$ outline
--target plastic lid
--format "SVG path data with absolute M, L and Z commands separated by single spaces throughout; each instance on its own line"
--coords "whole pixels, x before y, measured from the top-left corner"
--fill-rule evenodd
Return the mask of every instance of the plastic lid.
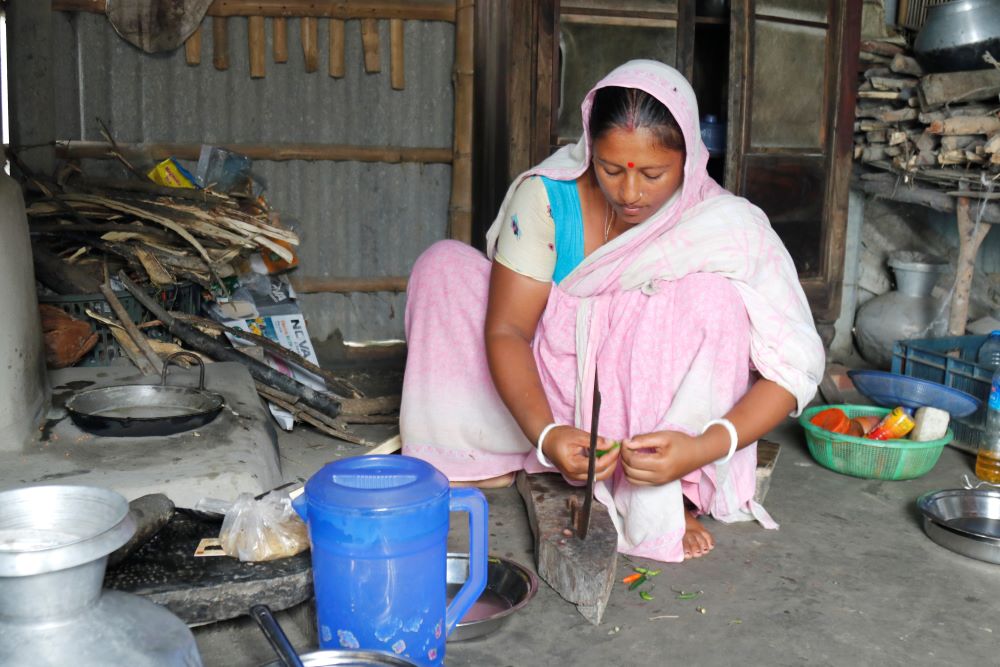
M 449 482 L 443 474 L 427 462 L 411 457 L 399 455 L 354 456 L 327 464 L 310 478 L 305 487 L 306 500 L 311 504 L 333 508 L 366 509 L 372 510 L 401 508 L 429 502 L 449 492 Z
M 718 120 L 715 114 L 706 114 L 703 118 L 703 122 L 710 123 L 716 123 Z
M 991 337 L 995 337 L 1000 336 L 1000 330 L 994 330 L 988 335 Z

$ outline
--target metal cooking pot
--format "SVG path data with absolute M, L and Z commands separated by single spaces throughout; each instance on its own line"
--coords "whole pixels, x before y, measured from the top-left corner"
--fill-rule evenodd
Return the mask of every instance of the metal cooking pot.
M 120 385 L 90 389 L 76 393 L 66 402 L 66 408 L 72 419 L 81 429 L 100 436 L 127 437 L 166 436 L 200 427 L 214 420 L 226 402 L 220 394 L 205 390 L 205 365 L 199 357 L 189 352 L 179 352 L 168 357 L 164 364 L 159 385 Z M 194 359 L 200 365 L 199 386 L 195 388 L 166 385 L 168 366 L 181 355 Z
M 1000 60 L 1000 0 L 957 0 L 949 3 L 931 6 L 927 10 L 927 18 L 914 43 L 914 52 L 921 65 L 929 72 L 957 71 L 987 68 L 991 66 L 982 59 L 987 50 Z

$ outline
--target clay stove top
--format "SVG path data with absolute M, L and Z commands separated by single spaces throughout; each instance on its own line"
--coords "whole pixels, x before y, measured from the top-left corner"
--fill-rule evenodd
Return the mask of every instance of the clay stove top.
M 198 429 L 164 437 L 125 438 L 96 436 L 80 430 L 68 416 L 63 404 L 75 391 L 96 386 L 159 382 L 140 375 L 130 366 L 93 368 L 79 367 L 57 370 L 49 374 L 52 407 L 39 433 L 19 451 L 0 451 L 0 488 L 38 483 L 85 484 L 114 489 L 130 500 L 148 493 L 164 493 L 179 507 L 193 507 L 203 496 L 232 501 L 240 492 L 261 493 L 282 483 L 276 436 L 271 420 L 256 392 L 252 378 L 242 365 L 235 363 L 214 363 L 206 366 L 206 388 L 225 396 L 226 404 L 218 418 Z M 197 386 L 197 369 L 171 369 L 169 384 Z

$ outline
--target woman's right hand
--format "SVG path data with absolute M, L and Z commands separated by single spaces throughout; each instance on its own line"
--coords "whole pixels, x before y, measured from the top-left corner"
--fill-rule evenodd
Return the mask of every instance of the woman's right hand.
M 543 453 L 569 480 L 586 482 L 588 474 L 588 464 L 590 433 L 567 425 L 562 425 L 552 429 L 545 438 L 543 444 Z M 611 476 L 617 466 L 620 448 L 619 446 L 596 458 L 596 480 L 602 480 Z M 598 436 L 596 446 L 600 451 L 611 447 L 612 441 Z

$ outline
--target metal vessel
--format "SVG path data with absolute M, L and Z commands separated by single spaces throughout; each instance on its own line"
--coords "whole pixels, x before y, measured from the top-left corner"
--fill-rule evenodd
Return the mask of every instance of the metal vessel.
M 982 59 L 987 50 L 996 58 L 1000 59 L 1000 0 L 958 0 L 950 3 L 930 6 L 927 11 L 927 18 L 914 43 L 914 52 L 921 65 L 929 72 L 957 71 L 988 68 L 989 64 Z
M 185 624 L 167 610 L 137 596 L 101 589 L 108 555 L 129 540 L 136 527 L 124 497 L 110 490 L 85 486 L 33 486 L 0 492 L 0 664 L 7 666 L 57 667 L 92 667 L 116 665 L 135 667 L 200 667 L 202 663 L 192 634 Z

